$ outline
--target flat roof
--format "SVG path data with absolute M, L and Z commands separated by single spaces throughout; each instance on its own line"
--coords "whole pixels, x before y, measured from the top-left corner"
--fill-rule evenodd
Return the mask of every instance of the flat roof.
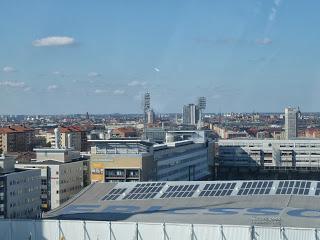
M 145 145 L 152 146 L 155 144 L 147 141 L 146 141 L 138 139 L 106 139 L 104 140 L 88 140 L 88 142 L 93 142 L 100 143 L 98 142 L 105 143 L 136 143 L 140 144 L 138 143 Z
M 161 223 L 163 222 L 184 223 L 211 224 L 244 225 L 252 225 L 253 221 L 276 222 L 282 226 L 301 227 L 318 227 L 320 223 L 320 182 L 314 181 L 256 180 L 258 181 L 220 181 L 160 182 L 120 183 L 95 183 L 87 187 L 73 198 L 58 208 L 44 214 L 44 218 L 78 220 L 116 221 Z

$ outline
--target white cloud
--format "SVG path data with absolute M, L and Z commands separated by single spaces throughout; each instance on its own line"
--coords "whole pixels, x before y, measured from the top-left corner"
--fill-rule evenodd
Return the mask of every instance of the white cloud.
M 90 72 L 89 74 L 88 72 L 88 77 L 96 77 L 100 76 L 100 74 L 96 72 Z
M 156 67 L 154 67 L 154 69 L 156 72 L 160 72 L 160 69 Z
M 58 75 L 62 74 L 61 73 L 60 71 L 55 71 L 51 74 Z
M 15 72 L 16 71 L 15 68 L 14 68 L 10 66 L 6 66 L 3 68 L 3 72 L 9 73 L 10 72 Z
M 124 90 L 118 89 L 116 90 L 114 90 L 113 93 L 115 95 L 122 95 L 126 92 Z
M 1 81 L 0 84 L 0 86 L 11 88 L 23 88 L 25 87 L 25 83 L 24 82 L 14 81 Z
M 107 93 L 107 90 L 101 89 L 96 89 L 94 92 L 94 93 L 99 94 Z
M 38 39 L 32 42 L 33 46 L 37 47 L 54 46 L 60 46 L 71 45 L 75 43 L 75 42 L 74 38 L 65 36 L 49 36 L 49 37 Z
M 59 87 L 56 85 L 49 85 L 47 88 L 48 91 L 52 91 L 57 89 Z
M 146 84 L 145 80 L 144 82 L 136 81 L 131 81 L 133 82 L 129 82 L 128 85 L 129 86 L 145 86 Z
M 22 90 L 26 92 L 27 92 L 31 91 L 31 87 L 26 87 Z
M 262 39 L 258 39 L 256 40 L 256 44 L 263 45 L 270 45 L 272 43 L 272 39 L 268 38 L 264 38 Z

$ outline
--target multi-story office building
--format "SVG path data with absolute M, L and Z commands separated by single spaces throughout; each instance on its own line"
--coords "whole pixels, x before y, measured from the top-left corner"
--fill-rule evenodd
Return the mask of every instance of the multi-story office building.
M 301 139 L 285 140 L 265 139 L 261 140 L 251 139 L 233 139 L 231 140 L 218 140 L 218 154 L 217 163 L 224 166 L 228 165 L 239 166 L 256 166 L 254 165 L 265 166 L 290 167 L 313 167 L 320 168 L 320 139 Z
M 286 139 L 293 139 L 297 137 L 297 124 L 298 112 L 295 108 L 287 107 L 289 108 L 285 108 L 285 133 Z
M 183 124 L 190 125 L 196 125 L 198 123 L 200 115 L 199 111 L 199 107 L 197 105 L 193 104 L 188 104 L 190 105 L 185 105 L 183 108 Z
M 146 141 L 125 139 L 111 139 L 109 140 L 91 140 L 92 147 L 91 150 L 91 178 L 92 182 L 132 181 L 153 181 L 176 180 L 195 180 L 204 179 L 209 176 L 209 166 L 213 160 L 213 144 L 206 139 L 202 141 L 189 139 L 170 142 L 163 144 L 154 144 Z M 174 137 L 170 137 L 167 139 L 174 139 Z
M 14 125 L 8 127 L 0 128 L 0 151 L 5 152 L 3 153 L 18 152 L 23 152 L 32 151 L 33 146 L 35 139 L 35 135 L 34 130 L 20 125 Z
M 41 203 L 40 196 L 40 188 L 41 184 L 40 175 L 40 169 L 32 169 L 28 170 L 24 169 L 15 169 L 14 165 L 16 160 L 12 157 L 6 157 L 2 156 L 0 159 L 0 218 L 41 218 L 41 211 L 40 207 Z
M 36 153 L 36 159 L 30 163 L 16 164 L 17 167 L 30 169 L 33 168 L 37 168 L 41 169 L 41 192 L 42 210 L 46 211 L 57 207 L 72 197 L 81 190 L 84 186 L 88 185 L 90 181 L 89 176 L 89 160 L 80 159 L 80 152 L 69 149 L 41 148 L 43 149 L 33 149 Z

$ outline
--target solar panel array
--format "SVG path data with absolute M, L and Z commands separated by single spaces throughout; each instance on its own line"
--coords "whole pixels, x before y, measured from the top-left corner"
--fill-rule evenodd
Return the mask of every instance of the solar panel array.
M 257 195 L 301 195 L 320 196 L 320 181 L 294 180 L 260 180 L 256 181 L 238 181 L 206 182 L 156 182 L 134 183 L 119 183 L 106 195 L 101 200 L 137 200 L 154 199 L 177 198 L 204 197 L 242 196 Z
M 204 188 L 200 193 L 199 195 L 200 197 L 213 196 L 226 196 L 231 195 L 231 194 L 234 189 L 236 185 L 236 183 L 216 183 L 214 184 L 206 184 Z
M 198 188 L 199 186 L 199 184 L 192 184 L 190 185 L 183 185 L 169 186 L 167 190 L 166 190 L 164 194 L 162 194 L 160 198 L 184 198 L 191 197 Z
M 127 188 L 115 188 L 111 190 L 107 195 L 102 198 L 103 202 L 105 200 L 115 200 L 125 192 Z
M 243 182 L 237 194 L 238 195 L 254 195 L 261 194 L 259 195 L 269 194 L 273 184 L 273 181 L 259 181 L 255 182 Z
M 154 198 L 161 190 L 165 184 L 166 183 L 141 183 L 143 184 L 138 184 L 122 199 L 147 199 Z
M 276 194 L 285 194 L 302 195 L 308 195 L 310 190 L 311 182 L 309 181 L 280 181 L 278 187 L 276 191 Z

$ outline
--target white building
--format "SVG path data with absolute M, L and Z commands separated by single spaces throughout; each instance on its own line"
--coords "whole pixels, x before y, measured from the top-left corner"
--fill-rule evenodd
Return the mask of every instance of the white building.
M 22 168 L 37 168 L 41 169 L 41 193 L 42 209 L 46 211 L 57 207 L 78 193 L 86 184 L 84 178 L 89 174 L 86 168 L 88 164 L 88 160 L 84 160 L 80 159 L 80 152 L 68 149 L 59 149 L 46 148 L 42 149 L 33 149 L 36 153 L 36 160 L 25 164 L 16 164 L 17 167 Z
M 219 140 L 218 143 L 219 153 L 218 151 L 219 165 L 250 166 L 248 165 L 275 166 L 300 167 L 320 167 L 320 139 L 303 139 L 285 140 L 265 139 L 261 140 L 253 139 L 230 139 L 228 140 Z
M 11 157 L 0 157 L 0 218 L 41 218 L 41 212 L 40 205 L 41 207 L 40 192 L 41 181 L 40 178 L 40 170 L 38 169 L 29 170 L 15 169 L 14 166 L 15 159 Z

